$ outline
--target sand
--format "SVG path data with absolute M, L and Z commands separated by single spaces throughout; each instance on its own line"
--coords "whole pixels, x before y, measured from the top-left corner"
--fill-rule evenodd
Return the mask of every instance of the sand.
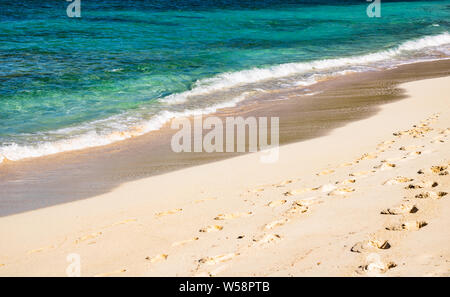
M 216 153 L 176 154 L 170 148 L 171 136 L 176 132 L 167 125 L 160 130 L 105 146 L 23 160 L 15 162 L 3 162 L 0 166 L 0 217 L 88 198 L 107 193 L 124 183 L 190 167 L 238 156 L 244 153 Z M 407 82 L 450 75 L 450 60 L 408 64 L 392 69 L 346 75 L 323 81 L 308 87 L 316 95 L 304 96 L 304 87 L 294 88 L 284 88 L 275 92 L 256 95 L 237 107 L 218 111 L 213 115 L 222 118 L 227 116 L 258 117 L 268 117 L 277 116 L 280 120 L 280 144 L 287 144 L 303 141 L 325 135 L 336 128 L 344 126 L 351 122 L 372 116 L 378 112 L 380 105 L 404 98 L 404 93 L 397 85 Z
M 279 161 L 273 164 L 262 164 L 257 153 L 184 169 L 123 184 L 108 193 L 87 199 L 0 218 L 0 276 L 65 276 L 69 264 L 67 255 L 79 255 L 82 276 L 377 276 L 433 276 L 450 275 L 450 238 L 448 230 L 450 215 L 450 173 L 450 109 L 450 77 L 413 82 L 402 85 L 409 98 L 384 105 L 376 115 L 333 130 L 330 134 L 305 141 L 281 146 Z

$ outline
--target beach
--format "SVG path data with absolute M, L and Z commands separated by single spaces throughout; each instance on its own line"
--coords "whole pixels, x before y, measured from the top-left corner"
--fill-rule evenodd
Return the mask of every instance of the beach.
M 185 168 L 119 184 L 109 191 L 84 199 L 8 215 L 0 217 L 0 276 L 66 276 L 69 265 L 68 255 L 79 255 L 82 276 L 448 276 L 450 272 L 450 238 L 446 229 L 449 224 L 450 118 L 450 77 L 446 76 L 404 83 L 397 87 L 402 90 L 401 97 L 377 105 L 375 110 L 358 119 L 328 128 L 325 133 L 296 142 L 288 142 L 280 147 L 278 163 L 262 164 L 259 158 L 263 151 Z
M 448 230 L 450 213 L 450 6 L 448 1 L 272 0 L 248 1 L 149 0 L 135 1 L 111 0 L 50 3 L 35 1 L 0 3 L 0 192 L 0 276 L 165 277 L 393 276 L 450 276 L 450 238 Z M 158 286 L 182 293 L 178 278 L 166 286 L 156 280 Z M 270 294 L 281 287 L 269 278 Z M 212 292 L 214 280 L 198 286 Z

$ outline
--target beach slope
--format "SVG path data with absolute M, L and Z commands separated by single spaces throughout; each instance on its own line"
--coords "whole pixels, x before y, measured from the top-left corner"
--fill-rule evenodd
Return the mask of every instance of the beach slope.
M 378 276 L 433 276 L 450 275 L 450 238 L 448 228 L 450 224 L 450 159 L 450 76 L 408 83 L 401 86 L 408 98 L 381 106 L 376 115 L 333 130 L 329 135 L 280 147 L 279 162 L 272 164 L 261 163 L 257 153 L 185 169 L 124 184 L 108 193 L 88 199 L 0 218 L 0 276 L 63 276 L 76 272 L 70 264 L 79 259 L 81 276 Z

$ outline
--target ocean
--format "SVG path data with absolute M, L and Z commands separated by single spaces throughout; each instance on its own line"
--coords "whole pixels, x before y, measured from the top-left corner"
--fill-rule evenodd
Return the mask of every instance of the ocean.
M 378 71 L 403 64 L 450 58 L 450 1 L 381 1 L 381 17 L 369 17 L 365 11 L 370 3 L 363 0 L 347 1 L 255 1 L 229 0 L 213 1 L 203 0 L 167 1 L 81 0 L 81 18 L 69 18 L 65 10 L 70 3 L 63 0 L 43 1 L 0 1 L 0 161 L 21 159 L 104 145 L 159 129 L 173 117 L 212 113 L 221 108 L 237 106 L 259 94 L 281 89 L 302 87 L 306 96 L 309 86 L 321 80 L 357 72 Z

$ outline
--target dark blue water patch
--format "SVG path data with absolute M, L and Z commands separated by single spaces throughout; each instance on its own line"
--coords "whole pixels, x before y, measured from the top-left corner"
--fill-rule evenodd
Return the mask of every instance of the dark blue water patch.
M 100 11 L 121 11 L 125 10 L 144 11 L 201 11 L 220 10 L 224 9 L 229 10 L 240 10 L 244 9 L 251 10 L 265 9 L 269 8 L 278 9 L 301 6 L 310 7 L 325 5 L 340 6 L 361 5 L 362 0 L 174 0 L 170 1 L 162 0 L 142 0 L 138 1 L 130 0 L 111 0 L 95 1 L 83 0 L 82 5 L 83 11 L 89 12 Z M 24 0 L 20 1 L 3 1 L 0 4 L 1 10 L 0 19 L 4 21 L 27 19 L 45 19 L 49 16 L 53 18 L 64 18 L 65 11 L 69 2 L 50 0 Z M 384 0 L 383 3 L 407 2 L 422 2 L 419 0 Z M 183 18 L 200 18 L 198 17 L 179 16 Z

